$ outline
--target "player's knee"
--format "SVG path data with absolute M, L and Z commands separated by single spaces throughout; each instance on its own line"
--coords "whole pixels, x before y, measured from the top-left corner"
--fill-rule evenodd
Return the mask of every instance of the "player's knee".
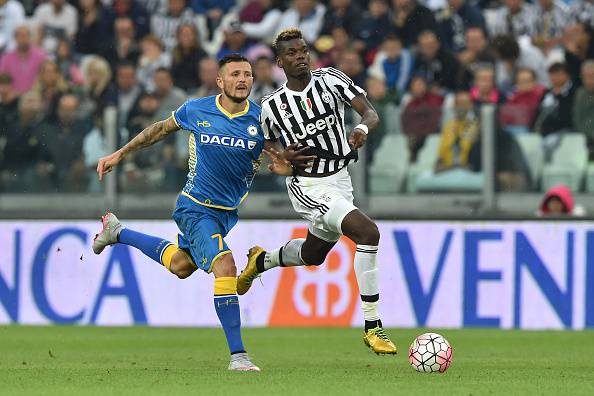
M 380 234 L 379 230 L 377 226 L 373 221 L 369 221 L 364 224 L 359 228 L 359 232 L 357 234 L 357 240 L 355 240 L 355 243 L 364 245 L 368 245 L 377 246 L 379 243 L 380 238 Z
M 214 264 L 213 269 L 213 273 L 214 271 L 216 277 L 233 277 L 237 276 L 237 269 L 231 254 L 226 254 L 218 259 Z
M 187 278 L 195 271 L 195 267 L 188 258 L 184 255 L 175 255 L 172 260 L 170 268 L 170 272 L 176 275 L 179 279 L 183 279 Z
M 302 251 L 301 254 L 301 258 L 305 266 L 318 266 L 322 264 L 325 260 L 325 255 L 323 255 L 317 252 L 312 252 Z

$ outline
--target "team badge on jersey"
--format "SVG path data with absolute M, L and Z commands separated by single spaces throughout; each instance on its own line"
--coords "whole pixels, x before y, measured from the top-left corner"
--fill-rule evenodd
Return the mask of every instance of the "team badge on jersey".
M 256 136 L 258 132 L 257 127 L 253 125 L 250 125 L 247 129 L 248 134 L 252 136 Z
M 331 95 L 328 91 L 324 91 L 321 93 L 321 97 L 324 103 L 330 103 L 332 98 L 331 99 Z
M 312 109 L 312 103 L 310 98 L 306 98 L 305 100 L 301 100 L 300 103 L 301 106 L 304 111 L 307 111 Z

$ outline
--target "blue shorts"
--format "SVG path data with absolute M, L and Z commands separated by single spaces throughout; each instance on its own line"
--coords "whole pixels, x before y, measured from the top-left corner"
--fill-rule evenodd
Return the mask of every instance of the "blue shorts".
M 238 221 L 237 210 L 224 210 L 207 207 L 199 204 L 184 195 L 179 195 L 173 215 L 174 220 L 182 233 L 178 235 L 178 247 L 189 253 L 197 267 L 207 272 L 211 272 L 213 263 L 222 256 L 231 252 L 224 239 L 228 233 Z

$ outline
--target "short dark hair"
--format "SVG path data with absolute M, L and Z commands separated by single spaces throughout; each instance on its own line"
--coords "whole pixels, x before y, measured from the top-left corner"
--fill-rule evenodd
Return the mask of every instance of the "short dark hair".
M 226 64 L 236 62 L 248 62 L 249 64 L 249 60 L 244 56 L 238 53 L 234 53 L 225 56 L 221 59 L 220 59 L 218 63 L 219 69 L 223 68 Z
M 170 75 L 172 75 L 171 70 L 165 67 L 161 66 L 162 67 L 158 67 L 155 71 L 155 73 L 162 72 L 164 72 Z
M 282 31 L 277 35 L 272 44 L 275 54 L 279 55 L 280 45 L 281 43 L 289 41 L 296 39 L 303 39 L 303 35 L 300 29 L 296 28 L 289 28 Z
M 554 62 L 548 69 L 548 73 L 552 73 L 563 72 L 570 75 L 569 70 L 566 64 L 561 62 Z
M 517 40 L 513 36 L 507 35 L 501 35 L 495 36 L 492 40 L 492 46 L 497 55 L 500 59 L 509 61 L 509 60 L 513 61 L 517 60 L 520 54 L 520 49 Z
M 402 44 L 402 40 L 401 37 L 393 33 L 387 34 L 384 38 L 383 42 L 392 41 L 396 41 Z

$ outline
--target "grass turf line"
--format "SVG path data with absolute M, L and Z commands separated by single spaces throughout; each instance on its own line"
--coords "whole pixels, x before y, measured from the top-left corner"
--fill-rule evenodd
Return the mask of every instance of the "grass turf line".
M 423 374 L 415 372 L 408 364 L 407 349 L 414 336 L 426 331 L 417 329 L 389 329 L 388 333 L 399 346 L 399 356 L 376 356 L 364 347 L 359 329 L 249 329 L 243 330 L 246 346 L 255 363 L 263 369 L 262 373 L 239 373 L 227 371 L 228 357 L 223 334 L 219 329 L 59 327 L 0 326 L 0 394 L 15 395 L 130 395 L 180 395 L 184 394 L 211 395 L 342 395 L 403 394 L 410 395 L 459 394 L 463 395 L 506 394 L 594 395 L 594 332 L 531 332 L 488 330 L 431 330 L 443 334 L 454 346 L 454 362 L 446 374 Z

